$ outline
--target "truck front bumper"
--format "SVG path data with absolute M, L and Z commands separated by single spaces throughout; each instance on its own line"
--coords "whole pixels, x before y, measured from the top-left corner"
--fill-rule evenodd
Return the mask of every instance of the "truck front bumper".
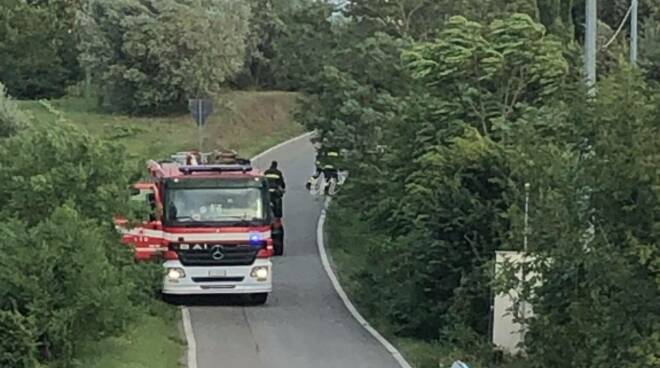
M 173 295 L 227 294 L 271 293 L 272 289 L 272 265 L 269 259 L 256 259 L 252 265 L 246 266 L 225 266 L 211 267 L 183 266 L 178 260 L 168 261 L 163 264 L 165 271 L 162 293 Z M 267 269 L 267 275 L 266 279 L 258 279 L 253 272 L 256 268 Z M 169 271 L 172 270 L 182 270 L 185 275 L 180 276 L 180 271 Z M 174 278 L 170 276 L 179 272 L 179 277 Z

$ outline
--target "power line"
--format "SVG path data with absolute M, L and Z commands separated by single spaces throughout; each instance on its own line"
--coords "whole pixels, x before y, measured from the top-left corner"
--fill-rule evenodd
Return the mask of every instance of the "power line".
M 627 12 L 624 17 L 620 24 L 615 33 L 611 38 L 601 49 L 605 49 L 610 46 L 613 41 L 617 38 L 624 26 L 627 20 L 630 16 L 632 12 L 634 6 L 636 6 L 636 0 L 633 0 L 633 5 L 632 5 L 628 8 Z M 634 17 L 636 18 L 636 13 Z

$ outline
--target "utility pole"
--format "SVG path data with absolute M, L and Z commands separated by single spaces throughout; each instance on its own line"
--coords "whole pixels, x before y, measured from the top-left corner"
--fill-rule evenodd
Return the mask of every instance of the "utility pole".
M 586 0 L 586 19 L 585 42 L 585 66 L 587 78 L 587 85 L 589 92 L 592 96 L 595 91 L 596 75 L 596 60 L 597 46 L 596 42 L 597 28 L 597 0 Z
M 635 66 L 637 62 L 638 50 L 638 0 L 632 0 L 631 9 L 631 30 L 630 36 L 630 61 L 633 66 Z
M 528 249 L 528 239 L 529 197 L 530 183 L 524 183 L 525 194 L 524 215 L 524 227 L 523 242 L 522 271 L 523 299 L 520 304 L 521 312 L 521 323 L 520 338 L 522 343 L 524 344 L 527 327 L 526 313 L 527 301 L 526 302 L 527 295 L 524 294 L 524 286 L 527 281 L 526 268 Z

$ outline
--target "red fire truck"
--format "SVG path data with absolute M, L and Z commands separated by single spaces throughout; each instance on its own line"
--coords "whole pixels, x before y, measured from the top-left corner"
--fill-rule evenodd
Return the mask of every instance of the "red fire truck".
M 148 167 L 150 179 L 135 185 L 136 193 L 134 199 L 146 201 L 151 206 L 152 214 L 142 225 L 131 229 L 126 228 L 126 222 L 118 221 L 118 227 L 123 233 L 122 242 L 135 247 L 135 257 L 139 260 L 163 259 L 164 275 L 162 292 L 167 295 L 198 294 L 248 294 L 252 301 L 258 304 L 264 304 L 272 288 L 272 267 L 270 259 L 274 254 L 274 242 L 278 249 L 283 249 L 283 231 L 281 219 L 273 216 L 267 181 L 261 172 L 250 166 L 249 160 L 237 159 L 230 163 L 216 164 L 203 164 L 204 159 L 198 155 L 199 159 L 189 160 L 149 161 Z

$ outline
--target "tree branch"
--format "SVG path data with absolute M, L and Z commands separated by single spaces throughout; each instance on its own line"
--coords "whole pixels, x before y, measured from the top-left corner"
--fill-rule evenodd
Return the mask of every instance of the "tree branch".
M 508 118 L 508 116 L 512 113 L 516 103 L 521 94 L 525 88 L 526 84 L 525 81 L 526 73 L 526 69 L 524 66 L 520 71 L 519 81 L 520 81 L 518 89 L 515 92 L 513 96 L 509 105 L 507 105 L 507 112 L 504 118 Z

